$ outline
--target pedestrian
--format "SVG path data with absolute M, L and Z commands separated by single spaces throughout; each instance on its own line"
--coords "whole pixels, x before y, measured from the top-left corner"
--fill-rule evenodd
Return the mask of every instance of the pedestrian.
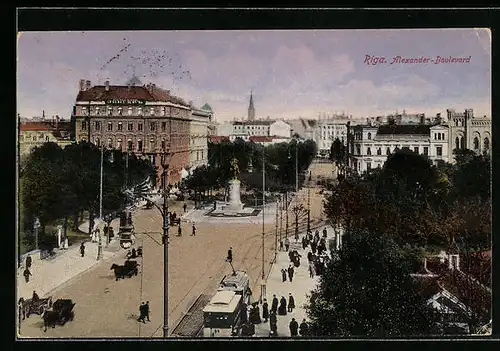
M 251 310 L 250 311 L 249 321 L 253 324 L 259 324 L 262 322 L 260 316 L 260 312 L 259 307 L 257 302 L 255 302 L 252 306 Z
M 310 278 L 314 278 L 315 274 L 314 264 L 311 261 L 309 264 L 309 274 Z
M 138 317 L 138 321 L 143 321 L 141 322 L 145 323 L 145 306 L 146 306 L 144 302 L 142 302 L 139 308 L 140 314 L 139 319 Z
M 298 231 L 296 231 L 294 235 L 295 243 L 298 243 L 299 238 Z
M 288 251 L 289 249 L 289 247 L 290 243 L 288 238 L 286 238 L 285 241 L 285 250 Z
M 286 282 L 287 278 L 287 273 L 286 269 L 283 268 L 281 271 L 282 275 L 282 282 Z
M 279 302 L 276 296 L 277 295 L 273 295 L 273 298 L 271 308 L 271 313 L 272 311 L 275 315 L 276 313 L 278 308 L 278 304 Z
M 144 308 L 144 312 L 146 319 L 147 317 L 148 322 L 150 322 L 149 314 L 150 312 L 149 305 L 149 301 L 147 301 Z
M 294 337 L 298 336 L 298 324 L 294 317 L 292 319 L 289 325 L 290 333 L 292 337 Z
M 183 207 L 184 213 L 186 213 L 187 209 L 187 204 L 185 203 L 184 202 Z
M 309 329 L 308 324 L 307 324 L 305 319 L 303 319 L 302 323 L 301 323 L 299 328 L 299 332 L 302 337 L 305 337 L 309 335 Z
M 82 242 L 80 246 L 80 249 L 81 257 L 84 257 L 85 251 L 85 246 L 83 242 Z
M 280 251 L 284 251 L 283 250 L 284 245 L 282 240 L 280 240 Z
M 289 281 L 292 282 L 294 273 L 294 269 L 292 265 L 290 265 L 288 269 L 288 271 Z
M 195 236 L 196 234 L 196 227 L 194 222 L 193 221 L 192 228 L 192 234 L 190 235 Z
M 305 236 L 303 237 L 302 238 L 302 246 L 304 251 L 307 246 L 307 242 L 306 240 L 307 240 Z
M 317 228 L 315 231 L 314 237 L 319 237 L 319 231 Z
M 271 310 L 270 316 L 269 319 L 270 325 L 271 335 L 275 336 L 277 332 L 277 320 L 276 311 Z
M 38 302 L 40 300 L 38 295 L 37 295 L 36 291 L 33 291 L 32 298 L 32 302 Z
M 26 283 L 30 282 L 29 281 L 29 276 L 32 275 L 29 269 L 27 268 L 26 268 L 23 273 L 23 274 L 25 278 Z
M 178 235 L 176 236 L 181 236 L 182 234 L 182 228 L 180 223 L 179 222 L 178 229 Z
M 230 247 L 227 254 L 227 258 L 226 261 L 230 263 L 232 263 L 233 256 L 232 255 L 232 247 Z
M 264 320 L 264 323 L 266 323 L 269 317 L 269 307 L 266 299 L 264 299 L 262 309 L 263 309 L 262 316 Z
M 295 302 L 293 297 L 291 293 L 289 293 L 288 310 L 288 312 L 292 312 L 295 307 Z
M 32 263 L 32 259 L 30 255 L 27 255 L 26 260 L 26 268 L 29 268 L 27 269 L 31 268 Z
M 278 309 L 278 315 L 286 315 L 287 313 L 287 304 L 286 299 L 282 296 L 280 300 L 280 305 Z
M 313 255 L 311 251 L 309 251 L 307 255 L 308 261 L 311 262 L 313 257 Z
M 311 249 L 313 254 L 316 254 L 317 246 L 316 242 L 313 241 L 311 244 Z
M 248 307 L 246 303 L 244 301 L 241 306 L 241 320 L 242 324 L 246 323 L 248 320 Z
M 326 226 L 323 230 L 323 238 L 326 238 L 327 236 L 327 231 Z

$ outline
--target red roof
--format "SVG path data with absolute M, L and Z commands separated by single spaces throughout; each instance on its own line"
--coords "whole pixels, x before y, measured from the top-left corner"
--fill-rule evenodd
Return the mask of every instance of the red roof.
M 224 136 L 212 135 L 210 137 L 210 141 L 214 143 L 224 141 L 228 141 L 230 140 L 228 136 Z
M 111 99 L 136 99 L 148 101 L 153 101 L 170 102 L 186 106 L 190 106 L 182 99 L 171 95 L 165 90 L 158 87 L 148 88 L 145 86 L 117 86 L 119 85 L 112 86 L 110 85 L 107 91 L 105 86 L 94 86 L 87 90 L 79 92 L 75 101 L 101 101 Z
M 272 137 L 264 136 L 250 136 L 249 139 L 250 141 L 257 142 L 272 142 L 273 140 L 273 138 Z
M 21 131 L 51 131 L 54 129 L 52 125 L 48 123 L 38 122 L 24 122 L 26 123 L 21 123 L 20 128 Z

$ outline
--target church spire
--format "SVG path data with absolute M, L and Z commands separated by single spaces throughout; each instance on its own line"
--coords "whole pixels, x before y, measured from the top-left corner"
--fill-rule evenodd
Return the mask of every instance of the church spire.
M 248 120 L 254 120 L 255 118 L 255 110 L 253 100 L 253 94 L 251 90 L 250 103 L 249 101 L 248 114 Z

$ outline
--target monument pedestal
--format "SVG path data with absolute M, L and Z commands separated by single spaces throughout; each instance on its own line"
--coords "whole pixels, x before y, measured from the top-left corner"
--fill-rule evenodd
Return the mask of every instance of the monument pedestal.
M 229 200 L 228 205 L 223 209 L 226 211 L 231 211 L 238 212 L 242 210 L 243 209 L 243 205 L 240 198 L 240 186 L 241 182 L 237 179 L 233 179 L 229 181 Z

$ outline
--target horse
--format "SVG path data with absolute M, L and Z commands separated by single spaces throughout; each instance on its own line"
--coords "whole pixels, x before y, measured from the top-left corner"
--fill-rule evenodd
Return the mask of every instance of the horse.
M 110 269 L 110 270 L 114 270 L 115 278 L 117 282 L 120 278 L 124 278 L 127 272 L 127 270 L 125 266 L 117 265 L 118 264 L 113 264 Z
M 43 315 L 44 327 L 44 331 L 45 333 L 47 331 L 47 327 L 52 326 L 54 329 L 57 322 L 59 319 L 59 313 L 58 311 L 54 311 L 46 310 Z

